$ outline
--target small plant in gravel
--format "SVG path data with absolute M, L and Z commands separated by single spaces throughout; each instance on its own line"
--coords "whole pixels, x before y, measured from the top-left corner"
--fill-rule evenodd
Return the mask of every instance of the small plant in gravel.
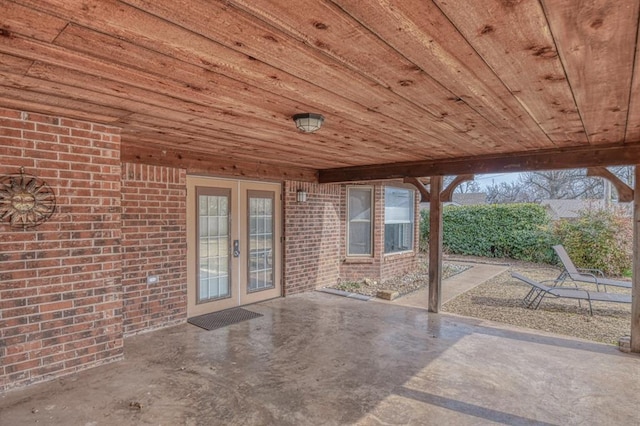
M 343 291 L 352 292 L 356 292 L 361 288 L 363 284 L 362 282 L 352 281 L 345 281 L 337 284 L 335 288 Z

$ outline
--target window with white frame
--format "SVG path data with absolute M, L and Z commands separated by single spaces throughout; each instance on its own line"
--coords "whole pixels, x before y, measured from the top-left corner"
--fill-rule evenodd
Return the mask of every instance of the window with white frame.
M 347 255 L 352 256 L 371 256 L 372 252 L 373 208 L 373 189 L 370 187 L 347 187 L 347 194 L 348 203 L 347 208 L 347 234 L 348 238 L 347 245 Z
M 414 191 L 409 189 L 390 187 L 385 187 L 385 227 L 384 231 L 385 253 L 393 253 L 413 250 L 414 230 Z

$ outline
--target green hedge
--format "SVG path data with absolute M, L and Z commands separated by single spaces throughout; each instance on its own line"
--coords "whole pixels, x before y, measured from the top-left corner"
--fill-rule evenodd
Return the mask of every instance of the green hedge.
M 552 224 L 544 208 L 536 204 L 495 204 L 493 205 L 461 206 L 446 206 L 443 210 L 443 248 L 447 253 L 488 257 L 503 257 L 540 263 L 557 264 L 558 260 L 551 247 L 556 244 L 562 244 L 578 267 L 600 269 L 607 275 L 629 275 L 632 264 L 632 244 L 633 240 L 632 219 L 618 211 L 596 210 L 583 210 L 577 219 L 558 221 Z M 428 247 L 429 230 L 429 210 L 422 210 L 420 228 L 421 246 L 424 250 Z
M 550 221 L 544 208 L 536 204 L 501 204 L 497 205 L 447 206 L 443 208 L 443 246 L 448 253 L 489 257 L 505 257 L 535 262 L 553 263 L 555 259 L 551 246 L 556 242 L 550 229 Z M 421 240 L 423 248 L 427 244 L 429 232 L 429 210 L 423 210 L 421 224 Z

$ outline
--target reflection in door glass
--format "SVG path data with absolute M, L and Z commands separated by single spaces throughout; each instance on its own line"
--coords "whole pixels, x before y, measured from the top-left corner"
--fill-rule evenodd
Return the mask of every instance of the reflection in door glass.
M 230 297 L 229 260 L 229 194 L 220 195 L 198 194 L 198 218 L 199 236 L 198 259 L 198 298 L 199 302 L 215 299 Z
M 248 200 L 249 210 L 248 218 L 249 222 L 249 228 L 248 235 L 249 241 L 248 292 L 274 288 L 273 275 L 273 214 L 274 202 L 273 193 L 260 191 L 249 191 L 249 196 Z

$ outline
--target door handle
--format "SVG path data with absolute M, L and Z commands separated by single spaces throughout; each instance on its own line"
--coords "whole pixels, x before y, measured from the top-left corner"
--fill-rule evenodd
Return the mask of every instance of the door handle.
M 239 240 L 234 240 L 233 243 L 233 257 L 239 257 L 240 255 Z

